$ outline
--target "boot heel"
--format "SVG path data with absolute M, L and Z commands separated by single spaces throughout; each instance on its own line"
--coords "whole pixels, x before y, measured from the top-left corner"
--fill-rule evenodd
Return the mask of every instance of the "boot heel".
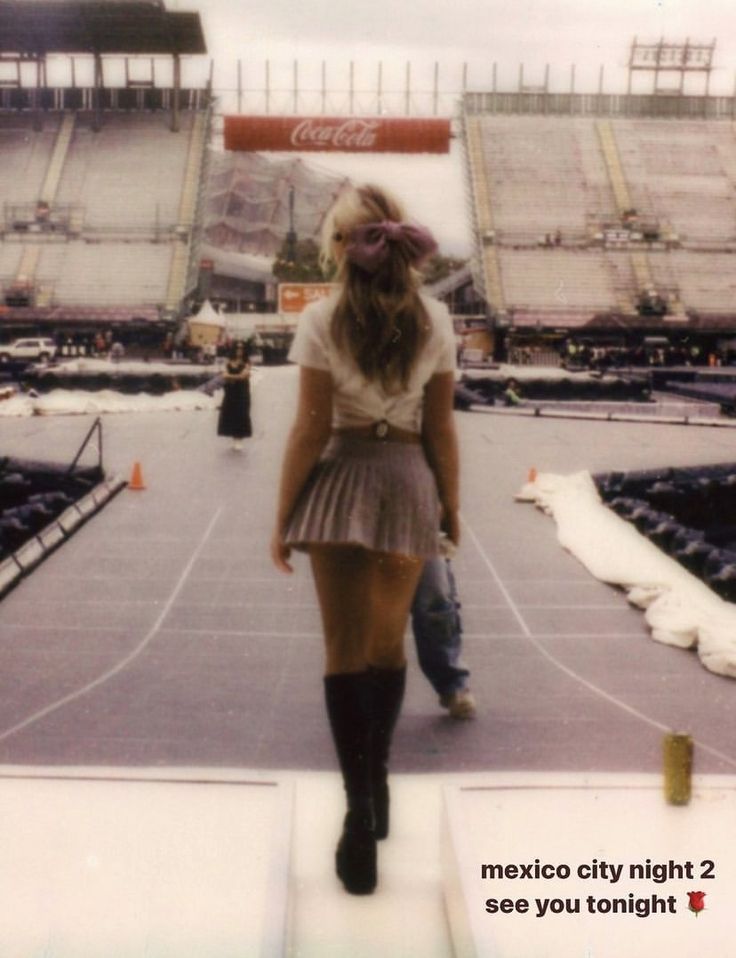
M 376 837 L 374 830 L 365 823 L 357 820 L 349 811 L 345 818 L 343 832 L 336 850 L 336 872 L 348 893 L 359 895 L 373 893 L 377 883 L 377 860 Z

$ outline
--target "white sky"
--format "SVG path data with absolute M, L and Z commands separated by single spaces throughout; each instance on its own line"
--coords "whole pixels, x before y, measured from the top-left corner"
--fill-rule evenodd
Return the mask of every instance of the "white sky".
M 262 112 L 266 62 L 270 62 L 271 113 L 293 113 L 294 64 L 297 60 L 302 113 L 318 112 L 322 64 L 325 60 L 329 85 L 347 91 L 352 61 L 355 91 L 354 114 L 361 114 L 361 102 L 374 104 L 380 63 L 383 91 L 390 102 L 404 106 L 407 62 L 411 63 L 412 112 L 431 116 L 435 62 L 439 65 L 440 114 L 449 115 L 460 91 L 465 63 L 468 89 L 490 89 L 495 63 L 498 89 L 511 90 L 518 88 L 520 64 L 524 65 L 524 84 L 541 84 L 549 63 L 551 89 L 569 91 L 574 63 L 577 92 L 596 92 L 602 65 L 606 92 L 626 91 L 628 54 L 633 37 L 648 43 L 663 38 L 671 42 L 717 42 L 711 92 L 732 95 L 736 87 L 736 2 L 732 0 L 369 0 L 250 0 L 168 0 L 168 9 L 199 10 L 214 70 L 214 87 L 222 94 L 225 110 L 233 111 L 239 59 L 244 90 L 243 112 Z M 459 149 L 447 157 L 381 157 L 310 155 L 304 159 L 360 180 L 372 179 L 392 187 L 406 202 L 410 212 L 430 225 L 446 252 L 468 253 L 469 242 Z M 346 98 L 336 96 L 329 99 L 327 113 L 346 115 Z M 188 65 L 187 69 L 205 69 L 208 64 Z M 640 74 L 638 84 L 652 83 Z
M 369 71 L 381 60 L 397 67 L 402 81 L 405 59 L 427 64 L 439 61 L 444 72 L 458 76 L 460 63 L 468 62 L 470 86 L 488 86 L 493 62 L 498 63 L 499 81 L 510 87 L 517 82 L 519 63 L 524 62 L 532 75 L 536 68 L 540 82 L 545 64 L 550 63 L 553 84 L 568 89 L 570 65 L 578 64 L 578 87 L 597 88 L 599 66 L 604 63 L 607 77 L 622 90 L 631 38 L 705 41 L 718 40 L 715 80 L 729 94 L 733 92 L 736 63 L 736 12 L 732 0 L 369 0 L 254 0 L 243 6 L 236 0 L 169 0 L 170 6 L 200 10 L 210 51 L 219 65 L 223 82 L 227 82 L 226 66 L 241 57 L 247 70 L 257 69 L 266 58 L 286 66 L 296 57 L 305 65 L 325 57 L 336 64 L 354 59 L 357 67 Z

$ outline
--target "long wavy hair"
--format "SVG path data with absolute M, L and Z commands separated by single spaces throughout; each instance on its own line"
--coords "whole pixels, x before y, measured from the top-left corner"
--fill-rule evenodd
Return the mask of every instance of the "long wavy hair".
M 381 187 L 367 185 L 343 192 L 328 213 L 322 227 L 321 260 L 324 268 L 334 262 L 336 269 L 335 278 L 342 285 L 331 323 L 331 333 L 339 348 L 346 349 L 368 381 L 378 381 L 388 393 L 396 393 L 405 388 L 420 347 L 428 335 L 429 319 L 418 292 L 420 277 L 400 243 L 392 246 L 391 253 L 375 272 L 368 272 L 348 260 L 345 249 L 353 230 L 358 226 L 386 221 L 403 222 L 404 214 L 400 204 Z

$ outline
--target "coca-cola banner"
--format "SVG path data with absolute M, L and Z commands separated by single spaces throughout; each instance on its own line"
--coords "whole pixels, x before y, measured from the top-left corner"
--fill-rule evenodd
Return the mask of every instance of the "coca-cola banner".
M 226 149 L 238 151 L 361 152 L 405 153 L 449 153 L 450 135 L 450 119 L 287 117 L 259 116 L 225 116 L 224 121 L 224 144 Z

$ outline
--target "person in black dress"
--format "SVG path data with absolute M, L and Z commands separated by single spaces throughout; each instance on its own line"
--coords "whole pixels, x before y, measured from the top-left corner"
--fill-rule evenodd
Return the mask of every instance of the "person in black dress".
M 217 434 L 232 438 L 232 448 L 240 451 L 243 447 L 242 439 L 253 435 L 250 414 L 250 380 L 251 366 L 245 343 L 239 340 L 234 347 L 223 374 L 223 397 L 220 409 Z

